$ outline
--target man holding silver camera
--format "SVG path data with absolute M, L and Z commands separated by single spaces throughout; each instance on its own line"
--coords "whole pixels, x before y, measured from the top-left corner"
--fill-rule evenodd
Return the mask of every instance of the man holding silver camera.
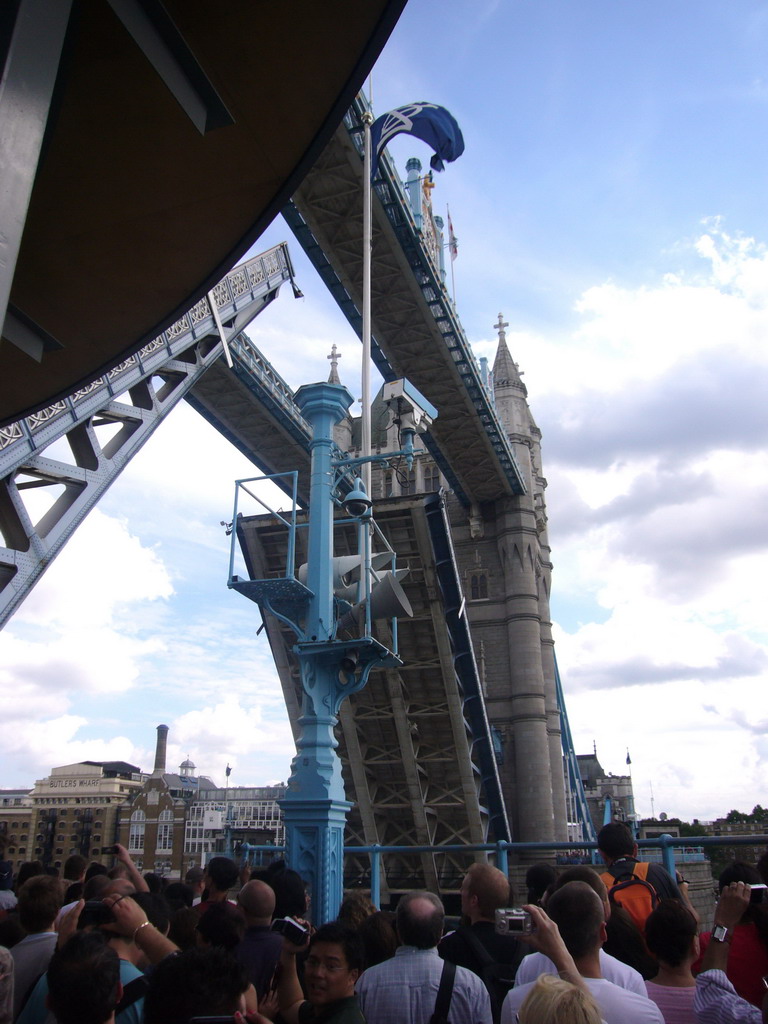
M 483 980 L 491 998 L 494 1020 L 498 1021 L 502 1002 L 509 989 L 513 987 L 516 970 L 528 949 L 513 933 L 501 934 L 496 930 L 495 919 L 496 911 L 510 905 L 510 882 L 503 872 L 488 863 L 478 862 L 470 866 L 461 884 L 461 911 L 466 923 L 442 939 L 437 950 L 442 958 L 470 970 Z

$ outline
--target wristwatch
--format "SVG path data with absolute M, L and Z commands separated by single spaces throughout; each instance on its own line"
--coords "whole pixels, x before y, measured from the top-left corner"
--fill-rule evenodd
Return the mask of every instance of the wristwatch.
M 711 938 L 715 941 L 722 943 L 730 941 L 729 928 L 721 923 L 713 927 L 711 934 Z

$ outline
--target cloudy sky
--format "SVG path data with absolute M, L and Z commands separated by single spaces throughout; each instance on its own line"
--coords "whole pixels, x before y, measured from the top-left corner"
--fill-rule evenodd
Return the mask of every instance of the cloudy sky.
M 411 0 L 372 78 L 375 111 L 427 98 L 450 108 L 463 128 L 467 152 L 440 177 L 432 198 L 439 213 L 449 204 L 460 247 L 455 267 L 457 306 L 476 355 L 494 356 L 497 313 L 509 322 L 508 342 L 527 383 L 532 410 L 541 430 L 554 569 L 552 602 L 559 663 L 577 752 L 596 750 L 606 770 L 622 775 L 629 748 L 638 810 L 707 819 L 766 800 L 768 638 L 767 451 L 768 225 L 768 6 L 755 0 L 539 1 Z M 186 406 L 175 411 L 87 520 L 0 637 L 0 682 L 4 695 L 0 787 L 29 785 L 55 765 L 83 759 L 122 758 L 151 769 L 155 725 L 170 724 L 169 763 L 190 757 L 219 782 L 229 760 L 235 785 L 286 779 L 292 748 L 281 695 L 255 606 L 226 589 L 228 543 L 219 521 L 230 519 L 234 479 L 254 474 L 250 465 Z M 306 299 L 294 301 L 288 289 L 251 327 L 250 335 L 292 386 L 326 377 L 331 343 L 341 347 L 341 379 L 359 394 L 359 345 L 280 220 L 256 248 L 288 238 Z M 401 137 L 390 148 L 399 165 L 429 151 Z

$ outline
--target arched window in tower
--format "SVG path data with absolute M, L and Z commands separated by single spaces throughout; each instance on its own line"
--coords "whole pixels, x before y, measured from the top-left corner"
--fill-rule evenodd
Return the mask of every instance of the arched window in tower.
M 483 572 L 476 572 L 471 575 L 470 580 L 470 600 L 475 601 L 482 600 L 486 600 L 488 597 L 487 574 Z
M 134 852 L 143 851 L 144 844 L 145 822 L 146 817 L 144 811 L 140 810 L 136 810 L 131 814 L 128 847 L 129 852 Z
M 393 474 L 390 472 L 385 472 L 383 477 L 384 498 L 393 497 Z
M 412 495 L 417 492 L 416 475 L 416 470 L 414 466 L 409 472 L 403 474 L 401 481 L 401 493 L 404 495 Z
M 156 847 L 156 851 L 170 851 L 173 847 L 173 810 L 167 809 L 160 813 L 158 820 L 158 826 Z
M 491 735 L 494 753 L 497 764 L 501 767 L 504 763 L 504 758 L 503 737 L 501 732 L 497 726 L 491 726 Z
M 430 464 L 425 466 L 423 471 L 424 483 L 424 491 L 428 493 L 438 491 L 440 487 L 440 474 L 438 468 L 435 464 Z

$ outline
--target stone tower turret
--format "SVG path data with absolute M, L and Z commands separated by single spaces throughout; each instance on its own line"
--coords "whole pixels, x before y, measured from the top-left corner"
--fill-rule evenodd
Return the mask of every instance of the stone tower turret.
M 469 604 L 474 634 L 488 651 L 499 652 L 499 658 L 489 656 L 486 677 L 486 698 L 489 720 L 499 736 L 504 754 L 500 772 L 517 840 L 567 839 L 567 818 L 549 603 L 551 564 L 546 528 L 545 481 L 541 472 L 541 435 L 529 408 L 521 373 L 508 348 L 504 318 L 500 313 L 495 327 L 499 337 L 492 377 L 496 410 L 514 450 L 526 488 L 526 493 L 501 499 L 483 509 L 484 541 L 476 530 L 471 552 L 475 566 L 489 568 L 488 606 Z M 470 569 L 471 577 L 479 576 L 479 570 Z M 499 574 L 495 586 L 492 577 Z

